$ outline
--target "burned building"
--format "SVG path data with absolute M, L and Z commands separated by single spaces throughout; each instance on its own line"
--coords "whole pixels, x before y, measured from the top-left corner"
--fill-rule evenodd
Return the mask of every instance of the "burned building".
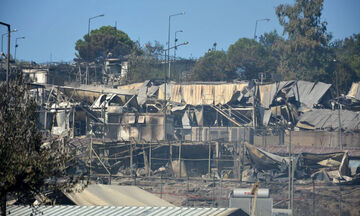
M 304 81 L 285 81 L 260 84 L 255 81 L 227 82 L 165 83 L 160 80 L 149 80 L 141 83 L 112 87 L 83 85 L 76 87 L 46 85 L 45 102 L 41 114 L 42 127 L 57 136 L 83 137 L 87 144 L 83 150 L 91 152 L 92 169 L 114 175 L 121 173 L 131 175 L 142 170 L 138 175 L 152 175 L 160 172 L 164 168 L 169 175 L 180 176 L 202 175 L 229 172 L 229 177 L 242 179 L 244 170 L 249 162 L 249 151 L 245 144 L 261 147 L 270 152 L 285 154 L 290 143 L 294 146 L 292 151 L 296 154 L 308 151 L 329 152 L 349 150 L 349 156 L 358 154 L 358 125 L 360 121 L 356 112 L 349 110 L 340 110 L 341 120 L 340 128 L 338 122 L 338 112 L 331 99 L 330 84 Z M 338 138 L 341 134 L 343 144 L 339 146 Z

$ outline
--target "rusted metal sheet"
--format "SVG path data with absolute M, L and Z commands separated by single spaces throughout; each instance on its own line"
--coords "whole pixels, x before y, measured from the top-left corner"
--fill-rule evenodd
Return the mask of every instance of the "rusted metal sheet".
M 173 102 L 179 103 L 183 103 L 196 106 L 196 105 L 223 104 L 228 103 L 236 92 L 241 91 L 248 86 L 248 81 L 243 83 L 239 83 L 211 84 L 167 84 L 167 99 Z M 162 85 L 159 90 L 158 99 L 164 99 L 164 88 Z

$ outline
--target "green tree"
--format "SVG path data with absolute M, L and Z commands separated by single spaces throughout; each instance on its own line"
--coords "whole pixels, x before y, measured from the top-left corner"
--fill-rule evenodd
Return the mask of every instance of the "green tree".
M 360 34 L 356 34 L 344 39 L 345 40 L 335 42 L 334 45 L 336 55 L 336 59 L 345 63 L 353 70 L 355 71 L 358 77 L 360 77 Z
M 164 77 L 165 64 L 159 60 L 154 58 L 150 58 L 143 55 L 137 56 L 139 55 L 133 55 L 128 58 L 129 65 L 129 70 L 127 76 L 127 81 L 130 83 L 138 82 L 142 82 L 146 80 L 155 79 L 163 79 Z
M 260 60 L 264 62 L 265 68 L 263 69 L 265 74 L 266 73 L 271 74 L 276 74 L 278 66 L 279 66 L 281 53 L 280 54 L 276 48 L 279 44 L 283 43 L 284 39 L 279 35 L 278 34 L 276 30 L 273 31 L 260 36 L 259 42 L 263 48 L 265 53 Z
M 269 73 L 271 69 L 268 67 L 267 56 L 267 51 L 264 46 L 258 42 L 252 39 L 244 38 L 240 38 L 239 40 L 229 47 L 227 54 L 229 66 L 231 71 L 237 71 L 240 75 L 241 79 L 256 79 L 259 77 L 259 73 L 267 72 Z
M 323 7 L 323 0 L 296 0 L 295 5 L 281 4 L 275 9 L 280 23 L 284 28 L 284 34 L 288 38 L 283 43 L 279 43 L 276 48 L 280 56 L 280 62 L 277 70 L 283 75 L 285 79 L 300 79 L 316 81 L 324 81 L 328 79 L 329 74 L 325 69 L 329 63 L 330 60 L 328 54 L 328 44 L 331 38 L 331 35 L 327 33 L 326 25 L 327 23 L 321 20 L 321 15 Z
M 321 17 L 323 6 L 323 0 L 296 0 L 295 5 L 284 4 L 280 4 L 276 9 L 276 13 L 278 17 L 280 23 L 284 28 L 284 32 L 291 40 L 305 43 L 309 45 L 314 46 L 319 45 L 326 46 L 331 38 L 331 35 L 327 33 L 327 27 L 326 29 L 327 22 L 321 21 Z
M 210 51 L 207 53 L 197 61 L 195 65 L 190 74 L 190 80 L 193 81 L 224 81 L 234 79 L 236 75 L 234 72 L 227 70 L 227 57 L 224 51 Z
M 4 83 L 0 83 L 0 90 L 2 93 L 0 97 L 0 184 L 1 212 L 2 216 L 6 214 L 6 196 L 14 197 L 24 203 L 30 203 L 34 196 L 42 192 L 52 190 L 61 190 L 70 189 L 76 183 L 78 178 L 72 178 L 66 173 L 65 166 L 70 161 L 71 155 L 63 148 L 59 142 L 51 142 L 47 144 L 43 144 L 41 135 L 37 130 L 36 120 L 37 116 L 36 110 L 37 104 L 29 97 L 30 93 L 20 77 L 15 80 L 10 82 L 9 87 Z M 61 178 L 61 182 L 57 180 Z
M 139 52 L 130 54 L 128 57 L 129 67 L 129 71 L 127 75 L 127 82 L 131 83 L 136 82 L 140 82 L 151 79 L 163 79 L 164 77 L 165 64 L 164 63 L 162 54 L 164 49 L 163 45 L 158 42 L 159 41 L 154 41 L 154 43 L 148 42 L 141 48 Z
M 164 59 L 164 47 L 160 42 L 155 40 L 153 43 L 150 41 L 145 44 L 142 50 L 143 50 L 144 55 L 151 58 L 159 60 L 162 59 Z
M 83 40 L 79 39 L 76 43 L 75 49 L 78 53 L 75 55 L 78 57 L 88 61 L 93 61 L 98 58 L 105 58 L 110 52 L 113 57 L 117 57 L 124 56 L 129 54 L 136 48 L 135 44 L 126 33 L 111 26 L 103 26 L 99 29 L 93 30 L 90 32 L 90 36 L 84 34 Z
M 333 59 L 337 61 L 333 63 L 334 78 L 337 73 L 339 80 L 339 88 L 342 93 L 346 93 L 350 89 L 352 82 L 356 82 L 360 80 L 360 34 L 355 34 L 343 40 L 338 40 L 332 43 L 331 42 L 330 50 L 333 56 Z M 333 80 L 332 84 L 335 84 L 335 80 Z

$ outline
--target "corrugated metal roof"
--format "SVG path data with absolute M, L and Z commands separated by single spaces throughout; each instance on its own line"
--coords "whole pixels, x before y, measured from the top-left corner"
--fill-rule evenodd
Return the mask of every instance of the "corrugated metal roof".
M 303 81 L 283 81 L 269 84 L 259 85 L 260 102 L 263 107 L 268 108 L 273 102 L 281 90 L 286 90 L 287 94 L 287 97 L 295 96 L 296 100 L 300 102 L 310 108 L 315 104 L 319 103 L 320 99 L 324 96 L 331 86 L 332 85 L 320 82 L 313 82 Z
M 201 208 L 179 207 L 118 207 L 96 206 L 73 206 L 69 205 L 65 206 L 42 206 L 38 207 L 22 206 L 10 205 L 12 206 L 8 206 L 7 211 L 11 215 L 23 216 L 36 215 L 53 215 L 51 216 L 62 215 L 92 216 L 99 215 L 103 216 L 114 215 L 125 215 L 140 216 L 147 215 L 145 216 L 160 215 L 164 216 L 185 215 L 190 215 L 194 216 L 199 215 L 203 216 L 223 215 L 221 216 L 232 215 L 248 215 L 240 209 L 232 208 Z
M 150 193 L 135 186 L 106 185 L 100 184 L 90 184 L 80 192 L 74 193 L 65 194 L 68 198 L 72 200 L 76 205 L 87 206 L 175 206 L 170 203 Z
M 259 85 L 259 90 L 260 102 L 263 107 L 267 108 L 272 104 L 275 97 L 283 88 L 294 84 L 296 82 L 294 81 L 283 81 L 279 82 L 275 82 L 275 83 Z
M 328 84 L 320 82 L 319 82 L 298 81 L 297 80 L 297 85 L 298 89 L 296 89 L 296 84 L 294 87 L 295 95 L 296 99 L 307 106 L 307 107 L 312 108 L 315 103 L 316 105 L 329 89 L 331 86 L 331 84 Z M 299 93 L 299 95 L 297 95 L 297 90 Z
M 319 110 L 315 109 L 304 113 L 300 118 L 297 124 L 297 127 L 307 129 L 321 129 L 321 130 L 325 129 L 334 130 L 338 129 L 339 125 L 338 119 L 339 115 L 338 110 L 317 109 Z M 360 114 L 356 112 L 345 110 L 341 110 L 341 125 L 342 129 L 347 130 L 360 130 Z

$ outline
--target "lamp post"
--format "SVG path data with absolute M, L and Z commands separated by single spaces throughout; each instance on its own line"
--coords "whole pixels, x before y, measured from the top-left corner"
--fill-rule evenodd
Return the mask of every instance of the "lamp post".
M 1 55 L 4 55 L 3 48 L 3 37 L 6 35 L 8 35 L 8 31 L 7 33 L 2 34 L 1 41 Z M 18 30 L 16 29 L 12 30 L 9 32 L 15 32 Z
M 177 49 L 177 47 L 189 44 L 190 43 L 186 41 L 181 44 L 175 45 L 177 46 L 170 47 L 167 49 L 162 50 L 165 52 L 166 55 L 166 52 L 170 53 L 168 52 L 172 49 Z M 166 70 L 164 71 L 165 85 L 165 91 L 164 89 L 165 96 L 164 94 L 165 104 L 166 104 L 167 97 L 166 96 L 166 85 L 167 81 Z
M 166 127 L 166 116 L 167 112 L 166 108 L 167 98 L 166 94 L 167 94 L 166 88 L 167 90 L 167 81 L 166 70 L 164 70 L 164 76 L 165 80 L 164 89 L 164 108 L 165 118 L 164 122 L 165 134 L 165 140 L 167 140 Z M 171 49 L 175 49 L 180 46 L 187 45 L 188 43 L 187 41 L 183 43 L 172 47 L 170 47 L 167 49 L 165 49 L 163 50 L 166 55 L 166 52 L 167 50 L 168 54 Z
M 16 51 L 18 46 L 17 41 L 20 39 L 25 39 L 25 37 L 18 37 L 17 39 L 16 37 L 15 46 L 15 51 L 14 56 L 14 60 L 16 60 Z
M 176 32 L 175 30 L 175 35 L 174 44 L 175 48 L 174 49 L 174 70 L 176 73 L 176 52 L 177 48 L 176 44 L 178 40 L 177 35 L 177 33 L 183 32 L 183 30 L 177 30 Z
M 103 17 L 104 15 L 105 14 L 101 14 L 93 17 L 90 17 L 88 20 L 88 37 L 90 41 L 90 35 L 89 37 L 90 31 L 90 26 L 91 20 L 99 17 Z
M 176 60 L 176 55 L 177 45 L 176 44 L 178 40 L 177 35 L 177 33 L 179 33 L 183 32 L 183 30 L 179 30 L 175 32 L 175 37 L 174 44 L 175 42 L 174 48 L 175 46 L 174 51 L 174 60 Z
M 337 68 L 337 60 L 335 59 L 333 59 L 333 61 L 335 65 L 336 84 L 336 86 L 337 102 L 339 107 L 338 110 L 338 144 L 341 150 L 343 149 L 342 140 L 342 132 L 341 115 L 341 111 L 342 107 L 339 102 L 340 97 L 339 92 L 339 76 Z
M 101 14 L 93 17 L 90 17 L 88 20 L 88 48 L 90 45 L 90 28 L 91 20 L 94 19 L 101 17 L 105 16 L 103 15 L 105 14 Z M 88 69 L 87 67 L 86 74 L 86 84 L 88 84 Z M 80 82 L 81 84 L 81 79 Z
M 183 30 L 179 30 L 175 32 L 175 37 L 174 44 L 175 48 L 174 49 L 174 62 L 176 59 L 176 52 L 177 48 L 176 44 L 178 40 L 177 37 L 177 33 L 183 32 Z
M 177 47 L 189 44 L 190 43 L 186 41 L 181 44 L 171 47 L 170 47 L 167 49 L 162 50 L 165 52 L 166 55 L 166 52 L 170 53 L 168 52 L 172 49 L 177 49 Z M 166 70 L 164 71 L 165 85 L 165 91 L 164 89 L 165 96 L 164 94 L 165 103 L 166 105 L 166 99 L 167 101 L 166 94 L 166 85 L 167 81 Z
M 168 61 L 168 72 L 169 78 L 171 78 L 170 75 L 171 77 L 170 66 L 171 68 L 170 57 L 170 33 L 171 21 L 171 17 L 180 15 L 184 15 L 185 13 L 186 12 L 182 12 L 180 13 L 169 15 L 168 31 L 168 56 L 167 55 Z M 165 78 L 165 82 L 167 81 Z
M 268 18 L 263 18 L 265 19 L 260 19 L 256 20 L 255 30 L 254 33 L 254 37 L 255 41 L 257 37 L 256 34 L 257 26 L 258 22 L 263 21 L 267 21 L 268 22 L 271 20 Z
M 2 56 L 6 57 L 5 56 L 3 49 L 3 38 L 4 36 L 9 34 L 9 32 L 5 32 L 7 33 L 2 34 L 1 37 L 1 49 L 0 58 L 4 57 Z M 16 29 L 12 30 L 10 32 L 15 32 L 18 30 Z M 6 80 L 8 81 L 8 74 L 7 72 Z M 0 68 L 2 68 L 2 61 L 0 60 L 1 61 Z M 9 48 L 8 49 L 9 51 Z

